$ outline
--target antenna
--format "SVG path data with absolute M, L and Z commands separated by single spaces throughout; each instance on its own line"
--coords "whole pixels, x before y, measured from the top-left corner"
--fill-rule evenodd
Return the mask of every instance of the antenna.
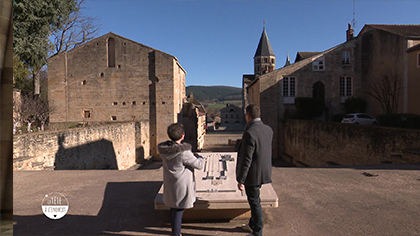
M 356 26 L 355 10 L 355 0 L 353 0 L 353 21 L 352 22 L 353 26 L 353 30 L 355 30 Z

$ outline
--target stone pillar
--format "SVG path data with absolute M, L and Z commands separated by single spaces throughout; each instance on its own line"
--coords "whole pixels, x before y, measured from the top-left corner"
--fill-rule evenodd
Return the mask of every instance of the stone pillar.
M 12 167 L 13 143 L 13 123 L 12 119 L 13 95 L 13 31 L 12 8 L 12 1 L 8 0 L 0 2 L 0 55 L 0 127 L 0 165 L 1 193 L 0 199 L 1 213 L 1 220 L 11 220 L 13 216 L 13 176 Z

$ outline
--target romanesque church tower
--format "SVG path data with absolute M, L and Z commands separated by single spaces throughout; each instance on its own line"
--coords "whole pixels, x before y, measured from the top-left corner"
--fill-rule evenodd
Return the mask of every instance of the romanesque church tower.
M 264 25 L 262 34 L 259 42 L 258 47 L 254 56 L 254 73 L 256 76 L 265 74 L 275 70 L 275 55 L 272 48 L 269 40 Z

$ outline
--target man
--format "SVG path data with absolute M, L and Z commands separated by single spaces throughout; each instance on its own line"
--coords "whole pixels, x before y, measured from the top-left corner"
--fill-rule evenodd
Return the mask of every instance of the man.
M 252 231 L 254 236 L 261 236 L 263 228 L 263 215 L 260 200 L 260 189 L 262 184 L 271 183 L 271 176 L 272 142 L 273 132 L 271 128 L 263 123 L 260 118 L 260 108 L 253 104 L 246 107 L 246 119 L 247 123 L 243 134 L 241 143 L 238 150 L 238 157 L 236 169 L 236 176 L 238 184 L 238 188 L 241 192 L 245 190 L 251 210 L 251 217 L 248 225 L 243 226 L 244 230 Z
M 172 236 L 181 236 L 182 217 L 185 209 L 192 208 L 194 203 L 196 200 L 196 193 L 193 169 L 202 169 L 204 165 L 204 161 L 203 158 L 192 153 L 190 144 L 182 142 L 185 136 L 185 132 L 182 124 L 176 123 L 170 125 L 167 130 L 167 134 L 171 140 L 159 144 L 158 149 L 163 162 L 163 180 L 164 186 L 163 201 L 165 205 L 171 208 L 171 216 Z

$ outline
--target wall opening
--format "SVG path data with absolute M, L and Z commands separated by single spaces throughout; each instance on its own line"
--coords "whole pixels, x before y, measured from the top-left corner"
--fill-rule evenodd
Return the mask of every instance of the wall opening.
M 83 117 L 86 118 L 91 118 L 91 111 L 89 110 L 84 110 L 83 113 Z
M 136 105 L 136 101 L 134 101 L 133 100 L 132 105 Z
M 81 85 L 86 85 L 86 80 L 83 80 L 81 83 Z
M 317 98 L 323 100 L 325 100 L 325 88 L 323 83 L 319 81 L 317 82 L 313 85 L 313 98 Z
M 117 119 L 117 117 L 115 116 L 111 116 L 111 120 L 114 121 L 118 120 Z
M 109 38 L 108 41 L 108 67 L 115 67 L 115 40 L 113 38 Z

